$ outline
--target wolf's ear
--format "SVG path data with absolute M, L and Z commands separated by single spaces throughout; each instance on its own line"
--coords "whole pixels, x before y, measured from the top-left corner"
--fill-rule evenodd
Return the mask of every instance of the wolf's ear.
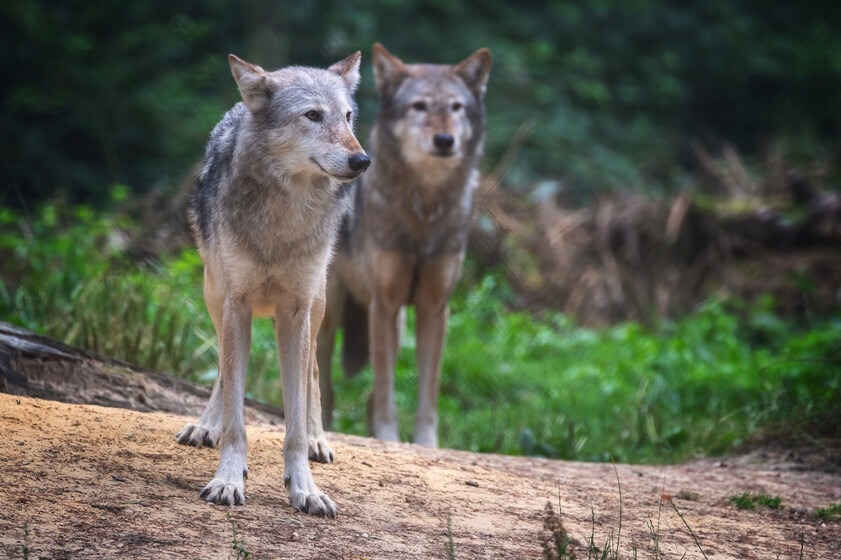
M 350 92 L 354 93 L 359 85 L 360 79 L 360 72 L 359 72 L 361 57 L 361 51 L 356 51 L 355 53 L 329 67 L 328 70 L 333 72 L 340 76 L 345 82 Z
M 464 81 L 477 98 L 481 99 L 484 95 L 492 63 L 492 58 L 490 50 L 486 48 L 481 48 L 454 67 L 454 70 Z
M 230 53 L 228 58 L 232 73 L 241 93 L 244 103 L 252 113 L 256 112 L 268 105 L 271 97 L 271 86 L 268 74 L 260 67 L 247 62 Z
M 389 97 L 394 94 L 400 84 L 405 79 L 408 74 L 407 70 L 403 62 L 397 57 L 392 54 L 380 43 L 375 43 L 372 48 L 372 60 L 377 87 L 383 97 Z

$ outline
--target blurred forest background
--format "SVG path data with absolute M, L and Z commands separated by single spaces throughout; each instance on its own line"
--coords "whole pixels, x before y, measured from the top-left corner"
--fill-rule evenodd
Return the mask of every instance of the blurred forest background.
M 102 353 L 210 384 L 217 364 L 215 337 L 201 297 L 201 264 L 184 229 L 184 196 L 212 127 L 239 98 L 225 58 L 231 51 L 270 70 L 291 64 L 325 66 L 358 49 L 363 51 L 359 136 L 366 138 L 378 106 L 368 54 L 377 40 L 406 61 L 455 63 L 484 45 L 495 55 L 488 93 L 488 136 L 482 186 L 463 280 L 454 296 L 440 401 L 442 446 L 593 460 L 664 461 L 728 451 L 759 437 L 821 445 L 841 460 L 841 3 L 812 1 L 792 3 L 737 0 L 678 3 L 659 0 L 522 2 L 314 1 L 58 2 L 7 0 L 0 7 L 0 47 L 3 51 L 0 219 L 0 318 Z M 250 397 L 281 404 L 271 325 L 256 322 L 249 381 Z M 347 381 L 336 364 L 337 422 L 340 430 L 363 434 L 372 372 Z M 411 314 L 397 380 L 402 434 L 409 438 L 416 390 Z

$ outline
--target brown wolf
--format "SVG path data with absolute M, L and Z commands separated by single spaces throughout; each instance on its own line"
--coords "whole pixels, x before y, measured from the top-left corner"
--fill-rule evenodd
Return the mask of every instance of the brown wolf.
M 381 100 L 379 113 L 367 147 L 373 161 L 371 168 L 355 185 L 354 212 L 343 225 L 339 249 L 329 272 L 327 312 L 318 337 L 318 358 L 323 399 L 322 410 L 325 425 L 331 425 L 333 396 L 330 378 L 330 362 L 337 326 L 345 324 L 345 363 L 352 371 L 364 364 L 369 346 L 374 375 L 372 428 L 375 438 L 398 442 L 398 423 L 393 391 L 395 362 L 400 341 L 401 309 L 414 303 L 417 319 L 418 408 L 413 441 L 426 446 L 437 446 L 437 406 L 442 352 L 448 315 L 447 301 L 461 273 L 473 196 L 479 182 L 478 165 L 482 152 L 485 129 L 484 95 L 491 66 L 491 51 L 482 48 L 457 65 L 406 64 L 377 43 L 372 49 L 372 60 Z
M 176 437 L 181 444 L 221 446 L 219 469 L 200 495 L 217 504 L 243 504 L 247 446 L 243 410 L 252 316 L 272 316 L 279 352 L 286 426 L 284 445 L 284 478 L 294 508 L 311 514 L 336 516 L 336 505 L 316 487 L 307 458 L 330 463 L 334 457 L 322 430 L 315 340 L 325 307 L 326 273 L 341 220 L 352 204 L 344 184 L 361 175 L 371 163 L 352 132 L 356 108 L 353 97 L 359 81 L 359 51 L 327 69 L 291 67 L 269 73 L 230 54 L 229 63 L 243 98 L 213 130 L 190 204 L 190 219 L 204 264 L 204 296 L 219 342 L 219 373 L 206 409 L 197 423 L 186 425 Z

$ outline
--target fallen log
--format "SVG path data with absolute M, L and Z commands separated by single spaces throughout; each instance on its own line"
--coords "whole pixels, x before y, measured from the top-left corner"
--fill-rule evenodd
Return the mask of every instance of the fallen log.
M 0 393 L 54 400 L 74 404 L 89 404 L 135 410 L 145 412 L 163 412 L 199 417 L 210 394 L 209 388 L 74 347 L 28 331 L 4 322 L 0 322 Z M 246 420 L 250 423 L 277 425 L 283 423 L 283 413 L 281 409 L 246 398 Z

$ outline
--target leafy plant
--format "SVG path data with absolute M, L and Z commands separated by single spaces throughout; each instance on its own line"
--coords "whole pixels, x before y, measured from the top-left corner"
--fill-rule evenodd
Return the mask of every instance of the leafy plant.
M 729 497 L 727 501 L 733 504 L 738 508 L 751 510 L 756 508 L 756 505 L 760 505 L 774 509 L 780 509 L 783 499 L 779 496 L 771 496 L 764 494 L 754 494 L 746 492 L 741 495 L 734 495 Z
M 251 558 L 250 552 L 245 549 L 246 543 L 237 530 L 236 524 L 229 510 L 226 514 L 227 519 L 230 523 L 233 535 L 232 543 L 232 547 L 235 559 L 246 559 Z
M 824 508 L 821 508 L 816 511 L 816 515 L 820 518 L 826 520 L 837 520 L 841 519 L 841 503 L 837 503 L 828 506 Z

